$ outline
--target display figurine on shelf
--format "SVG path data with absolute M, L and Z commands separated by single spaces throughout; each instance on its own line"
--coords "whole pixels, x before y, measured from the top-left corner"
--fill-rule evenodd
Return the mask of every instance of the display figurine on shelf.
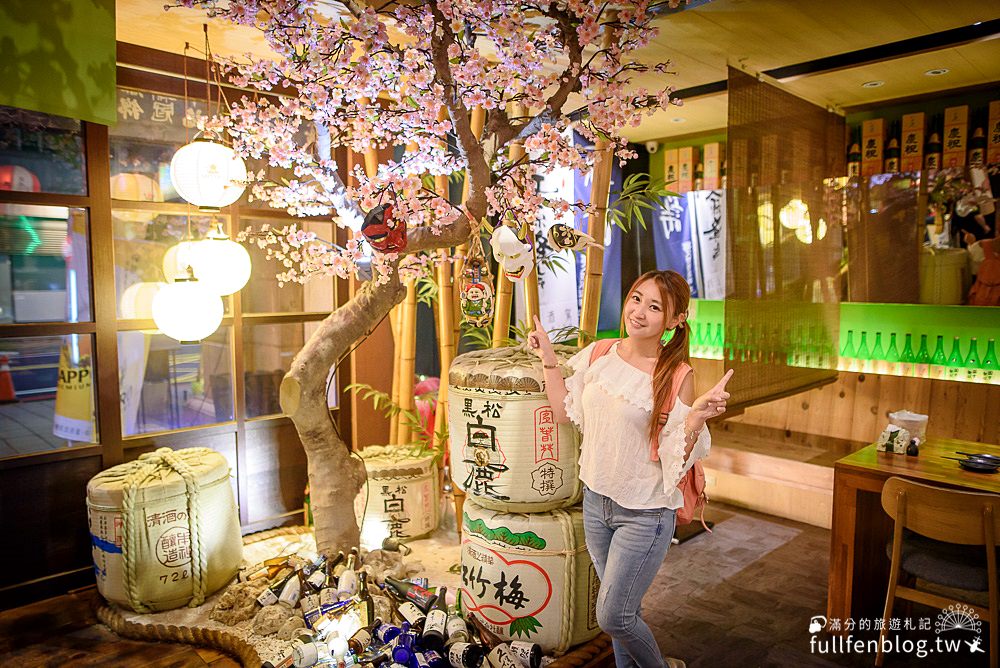
M 548 240 L 553 247 L 562 250 L 582 251 L 589 247 L 602 248 L 593 237 L 585 233 L 581 232 L 570 226 L 558 223 L 552 225 L 547 232 L 547 236 Z
M 399 252 L 407 248 L 407 231 L 406 224 L 402 221 L 396 221 L 392 219 L 393 206 L 390 202 L 376 206 L 368 212 L 361 227 L 361 231 L 373 249 L 382 252 Z
M 905 453 L 911 438 L 909 431 L 894 425 L 889 425 L 880 435 L 876 445 L 877 451 L 895 454 L 901 454 Z
M 503 266 L 505 277 L 513 282 L 519 282 L 531 273 L 534 264 L 531 249 L 531 245 L 522 241 L 511 228 L 505 225 L 498 225 L 491 238 L 490 242 L 495 260 Z

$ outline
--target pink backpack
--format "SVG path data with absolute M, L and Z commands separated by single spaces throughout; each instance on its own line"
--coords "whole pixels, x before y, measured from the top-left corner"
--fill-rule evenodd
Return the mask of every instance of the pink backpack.
M 711 532 L 704 519 L 704 513 L 708 498 L 705 490 L 706 482 L 703 465 L 697 460 L 676 485 L 683 495 L 683 506 L 676 511 L 676 524 L 681 525 L 689 524 L 694 520 L 696 512 L 700 511 L 699 519 L 706 531 Z M 682 362 L 675 371 L 670 392 L 661 410 L 660 429 L 650 443 L 652 461 L 658 461 L 658 437 L 675 402 L 684 378 L 693 369 L 688 365 Z M 595 361 L 609 352 L 611 348 L 619 339 L 600 339 L 595 344 L 589 362 L 591 366 Z

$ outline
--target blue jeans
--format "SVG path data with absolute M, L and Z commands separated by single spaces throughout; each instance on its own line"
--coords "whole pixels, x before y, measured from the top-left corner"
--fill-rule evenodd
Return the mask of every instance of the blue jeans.
M 625 508 L 608 498 L 584 487 L 583 516 L 587 547 L 601 582 L 596 608 L 596 615 L 600 628 L 612 637 L 617 668 L 662 668 L 664 662 L 652 632 L 639 615 L 642 599 L 657 573 L 673 537 L 676 511 L 667 509 L 636 510 Z

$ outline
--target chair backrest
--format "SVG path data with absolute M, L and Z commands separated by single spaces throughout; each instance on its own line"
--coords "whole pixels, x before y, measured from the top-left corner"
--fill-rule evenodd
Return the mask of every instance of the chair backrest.
M 930 538 L 951 543 L 971 545 L 983 545 L 995 541 L 1000 531 L 1000 495 L 953 490 L 919 483 L 897 477 L 887 479 L 882 491 L 881 501 L 886 513 L 894 520 L 899 519 L 901 500 L 904 506 L 902 521 L 904 527 Z M 985 523 L 992 523 L 992 531 Z

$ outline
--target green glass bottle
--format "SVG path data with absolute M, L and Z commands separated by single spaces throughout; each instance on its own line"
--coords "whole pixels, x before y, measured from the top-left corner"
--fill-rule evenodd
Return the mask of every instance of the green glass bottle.
M 853 370 L 856 354 L 853 338 L 853 330 L 848 330 L 846 341 L 840 352 L 837 370 L 845 371 L 849 371 Z
M 882 334 L 880 331 L 875 333 L 875 341 L 871 351 L 871 357 L 873 364 L 873 368 L 876 373 L 882 374 L 886 372 L 885 367 L 885 351 L 882 344 Z
M 961 352 L 960 337 L 955 336 L 953 340 L 953 344 L 951 352 L 947 360 L 947 369 L 946 378 L 953 381 L 960 380 L 963 375 L 964 360 Z
M 1000 381 L 1000 362 L 997 357 L 994 339 L 990 338 L 988 342 L 987 351 L 981 362 L 981 376 L 982 382 L 996 384 Z
M 935 349 L 930 361 L 930 374 L 931 378 L 940 379 L 945 379 L 947 375 L 947 359 L 944 350 L 943 335 L 937 335 Z
M 712 343 L 712 354 L 709 356 L 713 359 L 723 359 L 724 339 L 723 323 L 720 322 L 716 324 L 715 336 Z
M 922 378 L 929 378 L 929 370 L 931 359 L 928 347 L 926 334 L 921 334 L 920 346 L 915 361 L 914 372 L 914 376 Z
M 867 331 L 862 330 L 860 336 L 860 341 L 856 352 L 857 364 L 857 370 L 861 372 L 867 373 L 872 370 L 872 364 L 870 351 L 867 342 Z
M 885 373 L 896 375 L 900 375 L 900 358 L 896 342 L 896 333 L 890 333 L 890 342 L 885 355 Z
M 903 352 L 900 357 L 900 375 L 906 376 L 910 376 L 914 375 L 915 358 L 912 346 L 912 334 L 908 333 L 905 336 Z
M 969 354 L 965 361 L 965 380 L 968 382 L 979 382 L 979 374 L 981 362 L 978 352 L 977 345 L 977 339 L 972 336 L 970 344 Z

